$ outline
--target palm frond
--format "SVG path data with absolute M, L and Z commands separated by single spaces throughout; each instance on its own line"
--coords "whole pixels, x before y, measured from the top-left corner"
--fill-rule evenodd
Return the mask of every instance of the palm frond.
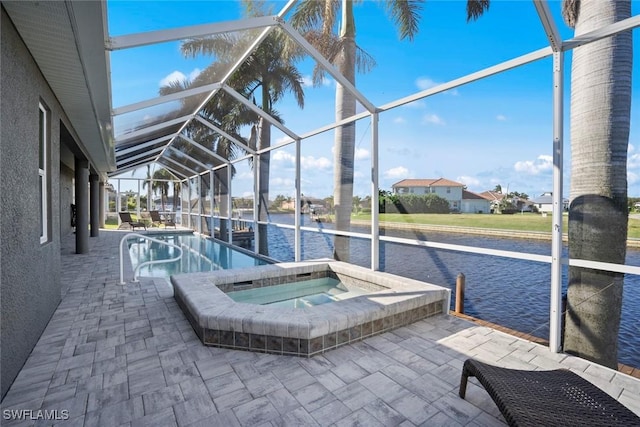
M 167 95 L 183 91 L 189 88 L 190 84 L 189 80 L 176 80 L 171 81 L 166 85 L 162 86 L 159 90 L 159 95 Z
M 181 47 L 181 51 L 184 56 L 188 58 L 194 58 L 200 55 L 205 55 L 214 56 L 223 59 L 228 59 L 234 55 L 232 53 L 238 51 L 238 44 L 246 45 L 236 33 L 226 33 L 205 37 L 189 39 L 182 43 Z
M 373 69 L 378 64 L 373 57 L 358 46 L 356 44 L 356 68 L 359 72 L 363 73 L 367 73 Z
M 244 15 L 248 17 L 256 17 L 260 16 L 273 15 L 274 5 L 266 5 L 264 0 L 242 0 L 242 4 L 244 9 Z
M 490 0 L 467 0 L 467 7 L 466 5 L 467 13 L 467 22 L 473 20 L 477 20 L 483 13 L 489 9 Z
M 311 31 L 325 30 L 322 32 L 331 32 L 336 23 L 336 18 L 340 9 L 340 1 L 336 0 L 319 0 L 317 1 L 303 1 L 298 4 L 291 18 L 291 25 L 303 33 Z
M 420 14 L 424 0 L 387 0 L 386 2 L 387 10 L 393 20 L 399 27 L 400 39 L 408 38 L 411 41 L 417 33 L 419 28 Z
M 570 28 L 575 28 L 579 16 L 580 8 L 580 0 L 562 0 L 562 15 L 565 22 Z

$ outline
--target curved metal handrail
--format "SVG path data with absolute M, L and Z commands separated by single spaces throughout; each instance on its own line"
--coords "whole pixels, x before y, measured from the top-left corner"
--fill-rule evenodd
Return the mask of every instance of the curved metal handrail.
M 127 283 L 124 280 L 124 267 L 123 262 L 124 244 L 129 238 L 134 237 L 141 238 L 175 248 L 179 251 L 179 256 L 170 259 L 154 260 L 146 261 L 138 265 L 134 270 L 133 282 L 137 282 L 139 270 L 144 266 L 155 264 L 174 262 L 180 260 L 183 254 L 183 251 L 181 247 L 168 242 L 137 233 L 129 233 L 121 239 L 119 251 L 120 269 L 120 284 L 123 285 Z

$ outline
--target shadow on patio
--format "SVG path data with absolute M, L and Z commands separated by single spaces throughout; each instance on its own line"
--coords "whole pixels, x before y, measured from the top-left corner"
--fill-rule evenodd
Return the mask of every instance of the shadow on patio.
M 173 298 L 168 280 L 147 278 L 138 283 L 119 285 L 118 244 L 123 232 L 102 230 L 99 238 L 92 238 L 90 254 L 74 255 L 72 235 L 64 241 L 62 253 L 63 299 L 40 339 L 2 403 L 4 425 L 152 426 L 357 425 L 465 425 L 475 426 L 504 425 L 504 421 L 493 401 L 474 379 L 469 385 L 466 401 L 457 396 L 463 360 L 471 356 L 503 366 L 528 369 L 571 368 L 640 415 L 640 380 L 571 356 L 550 353 L 546 347 L 452 316 L 440 315 L 309 359 L 211 348 L 202 345 Z M 35 417 L 56 416 L 57 419 L 35 421 Z M 12 414 L 28 418 L 8 421 Z

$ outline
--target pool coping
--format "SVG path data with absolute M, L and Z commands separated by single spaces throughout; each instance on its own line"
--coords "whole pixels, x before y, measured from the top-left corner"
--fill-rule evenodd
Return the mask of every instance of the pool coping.
M 440 313 L 448 313 L 450 301 L 450 290 L 436 285 L 368 269 L 343 262 L 323 259 L 303 262 L 282 263 L 248 268 L 173 275 L 170 279 L 174 289 L 174 297 L 199 337 L 204 344 L 219 347 L 309 357 L 355 341 L 391 330 Z M 285 308 L 235 302 L 220 289 L 237 284 L 244 286 L 267 286 L 290 282 L 289 278 L 301 275 L 311 278 L 326 277 L 329 271 L 352 283 L 370 282 L 385 289 L 333 303 L 304 308 Z

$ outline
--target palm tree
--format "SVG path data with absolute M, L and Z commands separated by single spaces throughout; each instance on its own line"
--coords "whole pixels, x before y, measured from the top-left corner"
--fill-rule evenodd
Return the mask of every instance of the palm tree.
M 152 199 L 151 194 L 151 187 L 150 183 L 151 177 L 151 164 L 147 164 L 146 167 L 146 178 L 142 183 L 142 189 L 147 189 L 146 208 L 147 212 L 151 210 L 151 203 Z M 132 174 L 135 173 L 135 169 Z
M 630 124 L 632 56 L 632 35 L 631 30 L 576 48 L 573 53 L 571 81 L 571 203 L 569 211 L 569 257 L 573 258 L 621 264 L 625 263 L 628 214 L 627 205 L 627 153 Z M 623 274 L 575 267 L 570 267 L 564 348 L 568 352 L 612 368 L 617 369 L 617 346 L 623 286 Z M 584 0 L 580 2 L 565 0 L 563 10 L 565 21 L 574 28 L 577 36 L 631 16 L 631 6 L 629 1 Z
M 255 103 L 258 95 L 260 108 L 283 124 L 284 122 L 274 108 L 274 104 L 281 100 L 287 92 L 292 92 L 299 107 L 304 108 L 303 78 L 293 64 L 299 57 L 299 51 L 290 49 L 290 43 L 281 32 L 272 32 L 237 70 L 230 80 L 229 85 Z M 182 45 L 183 55 L 192 57 L 204 53 L 216 55 L 224 61 L 225 56 L 236 49 L 238 41 L 233 35 L 225 35 L 190 40 Z M 244 116 L 240 114 L 235 118 L 235 126 L 230 126 L 236 130 L 243 125 L 251 125 L 251 135 L 247 144 L 260 150 L 270 147 L 271 137 L 271 123 L 260 117 L 257 122 L 255 116 L 245 112 Z M 258 194 L 258 220 L 267 221 L 267 214 L 269 195 L 270 153 L 266 152 L 260 154 L 260 174 Z M 261 254 L 268 255 L 268 229 L 266 224 L 259 224 L 259 242 L 258 247 Z M 265 14 L 261 3 L 244 0 L 246 16 L 259 16 Z M 230 61 L 234 58 L 226 58 Z
M 168 180 L 174 179 L 172 175 L 167 169 L 162 168 L 155 171 L 152 177 L 153 182 L 151 187 L 154 194 L 159 194 L 161 199 L 161 210 L 165 212 L 165 201 L 168 197 L 169 188 L 169 184 Z
M 295 9 L 291 22 L 318 51 L 337 67 L 338 71 L 351 83 L 355 85 L 355 71 L 368 72 L 375 64 L 374 59 L 357 46 L 354 15 L 353 8 L 355 0 L 305 0 Z M 337 230 L 349 230 L 353 205 L 353 189 L 355 145 L 355 122 L 336 128 L 334 139 L 334 202 Z M 398 28 L 400 38 L 412 40 L 418 31 L 419 15 L 424 0 L 389 0 L 384 2 L 388 14 Z M 356 97 L 338 84 L 336 90 L 336 122 L 356 114 Z M 349 261 L 349 237 L 336 235 L 334 242 L 334 259 Z M 467 0 L 467 19 L 477 19 L 489 6 L 489 0 Z M 325 74 L 321 68 L 317 67 L 314 71 L 314 83 L 319 84 Z M 340 26 L 337 34 L 332 33 L 340 16 Z
M 630 125 L 632 57 L 632 35 L 631 30 L 575 48 L 573 54 L 571 80 L 571 205 L 569 211 L 569 257 L 573 258 L 620 264 L 625 263 L 628 220 L 627 197 L 627 154 Z M 623 274 L 570 266 L 564 346 L 564 350 L 613 369 L 617 369 L 617 346 L 622 300 Z M 599 0 L 562 0 L 563 17 L 577 36 L 632 16 L 629 0 L 607 2 Z M 475 3 L 485 3 L 488 9 L 488 0 L 480 0 Z M 475 19 L 481 15 L 481 11 L 474 14 Z
M 375 61 L 356 44 L 355 22 L 353 8 L 355 0 L 306 0 L 301 2 L 294 12 L 291 22 L 294 27 L 301 30 L 306 39 L 326 57 L 350 83 L 355 84 L 356 71 L 367 72 L 375 65 Z M 336 128 L 334 139 L 334 204 L 337 230 L 349 230 L 353 205 L 353 192 L 355 141 L 355 122 Z M 399 30 L 400 38 L 412 40 L 418 31 L 419 15 L 424 0 L 390 0 L 385 2 L 387 13 Z M 354 95 L 344 89 L 342 85 L 336 84 L 336 122 L 356 114 L 356 100 Z M 334 242 L 334 259 L 348 261 L 350 249 L 349 237 L 336 235 Z M 468 20 L 478 18 L 489 6 L 488 0 L 468 0 L 467 5 Z M 317 67 L 314 71 L 314 83 L 319 84 L 324 74 L 321 68 Z M 338 17 L 340 13 L 340 26 L 337 34 L 333 33 Z

